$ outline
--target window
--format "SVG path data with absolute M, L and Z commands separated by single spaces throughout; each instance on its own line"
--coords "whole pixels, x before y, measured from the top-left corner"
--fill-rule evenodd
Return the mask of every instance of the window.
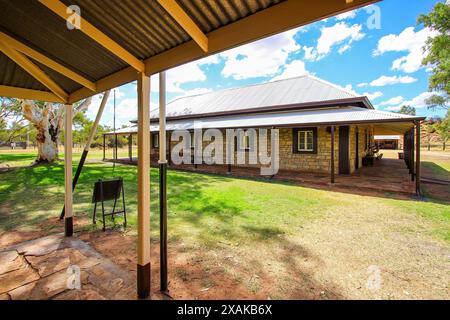
M 152 135 L 152 148 L 159 148 L 159 133 L 156 133 Z
M 298 131 L 298 151 L 313 151 L 313 131 L 311 130 L 307 130 L 303 131 Z
M 303 128 L 299 129 L 293 129 L 293 153 L 316 154 L 317 152 L 317 128 Z
M 239 134 L 239 146 L 240 150 L 250 150 L 250 139 L 249 135 L 245 134 L 241 134 L 240 136 Z

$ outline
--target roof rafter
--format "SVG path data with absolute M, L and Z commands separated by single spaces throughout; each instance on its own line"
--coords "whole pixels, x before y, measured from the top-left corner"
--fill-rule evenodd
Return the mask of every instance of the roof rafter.
M 64 101 L 68 100 L 69 95 L 44 72 L 23 54 L 11 47 L 1 40 L 0 41 L 0 50 L 7 56 L 46 87 L 51 91 L 57 96 Z
M 202 49 L 204 52 L 208 52 L 208 38 L 196 24 L 183 9 L 175 0 L 158 0 L 158 2 L 177 22 L 192 38 Z
M 0 85 L 0 96 L 15 98 L 43 101 L 47 102 L 64 103 L 66 102 L 60 98 L 53 93 L 44 91 L 29 89 L 7 86 Z
M 21 52 L 31 58 L 54 70 L 72 80 L 84 86 L 92 91 L 96 91 L 96 84 L 82 76 L 51 59 L 26 45 L 2 32 L 0 32 L 0 41 L 4 42 L 9 46 L 16 50 Z
M 65 20 L 74 16 L 80 21 L 80 28 L 79 30 L 98 43 L 122 60 L 127 63 L 139 72 L 145 72 L 145 64 L 140 60 L 129 52 L 124 48 L 78 14 L 73 12 L 64 4 L 58 0 L 39 0 L 39 2 Z

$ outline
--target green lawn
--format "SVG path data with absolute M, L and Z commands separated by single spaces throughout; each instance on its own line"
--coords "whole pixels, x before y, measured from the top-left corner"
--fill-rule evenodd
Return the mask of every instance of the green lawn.
M 320 218 L 324 215 L 349 211 L 364 212 L 375 209 L 380 211 L 409 216 L 413 222 L 419 217 L 431 225 L 426 231 L 430 236 L 450 242 L 450 210 L 448 205 L 429 201 L 398 200 L 387 198 L 369 197 L 305 188 L 288 184 L 222 177 L 168 170 L 168 196 L 170 235 L 172 240 L 181 239 L 211 246 L 220 241 L 231 243 L 239 243 L 274 239 L 281 235 L 292 235 L 298 232 L 298 227 Z M 37 223 L 49 217 L 59 215 L 63 201 L 63 162 L 54 165 L 19 168 L 6 173 L 0 173 L 0 231 L 14 230 L 20 228 L 34 228 Z M 86 165 L 80 178 L 74 198 L 74 209 L 77 215 L 91 215 L 94 206 L 90 203 L 94 182 L 101 178 L 119 176 L 124 177 L 129 223 L 132 228 L 136 225 L 136 204 L 137 184 L 136 167 L 116 165 L 114 173 L 111 163 L 90 162 Z M 158 236 L 158 171 L 152 168 L 151 175 L 152 236 Z M 34 155 L 29 153 L 2 153 L 0 157 L 0 162 L 8 162 L 11 166 L 29 164 L 34 159 Z M 101 154 L 99 150 L 93 154 L 89 160 L 98 159 Z M 77 163 L 75 159 L 74 169 Z

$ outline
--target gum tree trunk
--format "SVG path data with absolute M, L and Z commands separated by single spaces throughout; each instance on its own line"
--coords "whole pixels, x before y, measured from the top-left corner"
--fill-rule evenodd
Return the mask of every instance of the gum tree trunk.
M 36 141 L 37 139 L 38 154 L 35 163 L 50 163 L 58 160 L 58 138 L 62 127 L 63 113 L 63 106 L 55 110 L 52 105 L 48 103 L 43 107 L 30 102 L 23 102 L 22 106 L 25 119 L 31 122 L 37 131 Z
M 37 131 L 36 141 L 37 139 L 38 154 L 35 162 L 36 164 L 45 163 L 50 163 L 58 160 L 58 139 L 63 127 L 63 122 L 64 106 L 47 103 L 44 105 L 26 100 L 22 102 L 22 107 L 24 118 L 31 122 Z M 88 98 L 76 107 L 74 111 L 74 115 L 87 109 L 91 102 L 91 98 Z

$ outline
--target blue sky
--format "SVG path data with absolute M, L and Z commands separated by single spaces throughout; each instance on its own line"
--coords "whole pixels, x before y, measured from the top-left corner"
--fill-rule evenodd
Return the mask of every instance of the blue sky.
M 403 103 L 417 108 L 417 114 L 427 116 L 438 115 L 442 116 L 444 112 L 428 111 L 423 101 L 432 94 L 428 92 L 429 69 L 419 65 L 424 55 L 422 48 L 426 39 L 435 33 L 416 24 L 417 17 L 422 13 L 428 13 L 439 0 L 385 0 L 377 4 L 327 19 L 218 54 L 167 71 L 167 97 L 168 101 L 178 97 L 259 83 L 297 76 L 309 73 L 361 94 L 366 94 L 378 110 L 396 111 Z M 119 126 L 129 124 L 129 120 L 137 118 L 136 84 L 128 84 L 116 89 L 117 122 Z M 158 108 L 158 76 L 152 76 L 151 108 Z M 101 123 L 112 127 L 112 98 L 110 100 Z M 100 98 L 96 96 L 93 104 L 86 115 L 93 120 L 98 109 Z

